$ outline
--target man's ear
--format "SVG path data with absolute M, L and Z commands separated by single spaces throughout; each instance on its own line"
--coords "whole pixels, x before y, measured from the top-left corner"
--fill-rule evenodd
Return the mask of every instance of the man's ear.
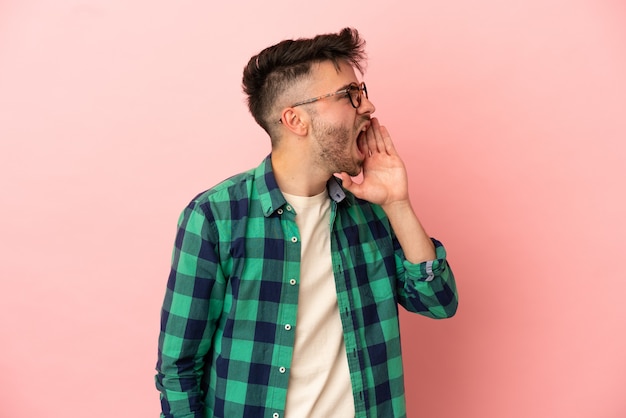
M 308 134 L 309 126 L 310 121 L 307 113 L 302 110 L 298 108 L 289 107 L 284 109 L 281 115 L 281 122 L 285 127 L 296 135 L 301 136 L 305 136 Z

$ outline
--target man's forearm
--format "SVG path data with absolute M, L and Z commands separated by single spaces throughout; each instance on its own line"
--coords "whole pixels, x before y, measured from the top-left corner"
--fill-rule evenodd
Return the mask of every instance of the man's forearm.
M 434 245 L 422 226 L 411 205 L 410 201 L 395 202 L 382 207 L 389 220 L 404 253 L 406 259 L 410 262 L 416 264 L 426 261 L 432 260 L 436 258 Z

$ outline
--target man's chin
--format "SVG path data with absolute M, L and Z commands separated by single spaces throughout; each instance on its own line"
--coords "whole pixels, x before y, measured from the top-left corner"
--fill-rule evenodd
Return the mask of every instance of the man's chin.
M 358 161 L 355 166 L 349 170 L 346 170 L 345 172 L 352 177 L 356 177 L 361 174 L 362 170 L 363 161 Z

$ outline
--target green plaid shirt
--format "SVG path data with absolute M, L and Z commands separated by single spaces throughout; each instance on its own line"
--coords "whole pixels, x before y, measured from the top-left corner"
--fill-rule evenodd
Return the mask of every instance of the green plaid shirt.
M 294 341 L 300 272 L 300 238 L 295 219 L 296 214 L 280 192 L 273 174 L 270 155 L 259 167 L 231 178 L 196 197 L 181 214 L 161 319 L 156 384 L 161 393 L 162 417 L 190 418 L 221 417 L 283 418 Z M 354 197 L 333 176 L 327 186 L 331 200 L 331 253 L 344 339 L 357 417 L 406 417 L 398 312 L 398 303 L 410 311 L 434 318 L 445 318 L 454 315 L 457 305 L 457 294 L 453 275 L 446 261 L 444 247 L 435 240 L 437 259 L 419 264 L 407 262 L 382 208 Z

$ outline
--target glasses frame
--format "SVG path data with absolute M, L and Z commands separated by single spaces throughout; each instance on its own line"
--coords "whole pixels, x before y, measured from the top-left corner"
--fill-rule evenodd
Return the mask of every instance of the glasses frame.
M 289 107 L 295 107 L 300 106 L 305 104 L 309 104 L 323 99 L 342 94 L 347 94 L 351 104 L 355 109 L 361 105 L 362 101 L 362 96 L 364 92 L 366 98 L 368 98 L 368 94 L 365 82 L 357 83 L 352 82 L 346 88 L 339 90 L 335 92 L 326 94 L 298 102 Z M 353 100 L 353 96 L 349 93 L 357 89 L 358 96 Z M 354 100 L 355 100 L 358 102 L 355 104 Z

